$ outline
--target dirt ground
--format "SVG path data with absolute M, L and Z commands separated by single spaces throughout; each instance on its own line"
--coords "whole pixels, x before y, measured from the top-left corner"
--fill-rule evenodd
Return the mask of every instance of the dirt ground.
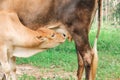
M 40 80 L 42 78 L 46 79 L 47 78 L 53 79 L 57 77 L 64 78 L 62 79 L 68 80 L 71 75 L 73 79 L 74 78 L 76 80 L 76 71 L 74 72 L 67 72 L 63 70 L 51 68 L 51 69 L 42 68 L 40 69 L 36 67 L 28 65 L 18 65 L 17 68 L 17 72 L 16 72 L 18 77 L 19 77 L 24 74 L 27 74 L 28 76 L 32 76 L 36 77 L 37 80 Z M 2 79 L 3 74 L 1 70 L 2 70 L 0 66 L 0 80 Z

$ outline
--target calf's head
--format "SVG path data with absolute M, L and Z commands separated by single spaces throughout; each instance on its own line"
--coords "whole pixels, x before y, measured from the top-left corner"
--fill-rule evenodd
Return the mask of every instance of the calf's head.
M 42 43 L 41 41 L 41 45 L 40 43 L 39 48 L 43 48 L 47 49 L 48 48 L 52 48 L 62 43 L 66 40 L 67 36 L 66 38 L 66 34 L 57 32 L 53 30 L 46 28 L 40 28 L 36 31 L 40 34 L 43 34 L 37 38 L 42 39 L 44 39 Z

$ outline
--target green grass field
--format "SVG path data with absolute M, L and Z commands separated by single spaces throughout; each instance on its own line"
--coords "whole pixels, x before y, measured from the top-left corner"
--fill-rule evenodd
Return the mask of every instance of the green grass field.
M 101 32 L 98 42 L 98 49 L 99 61 L 97 73 L 97 79 L 95 80 L 120 80 L 120 29 L 114 29 L 110 28 L 112 29 L 102 29 Z M 51 66 L 54 66 L 54 70 L 55 68 L 57 72 L 57 68 L 58 68 L 67 72 L 75 72 L 77 69 L 77 60 L 76 53 L 74 45 L 74 42 L 70 42 L 66 41 L 65 43 L 55 48 L 51 49 L 50 49 L 39 54 L 33 56 L 29 58 L 17 58 L 17 64 L 29 64 L 35 66 L 37 66 L 39 68 L 44 68 L 51 69 Z M 92 46 L 93 44 L 96 33 L 96 30 L 94 29 L 93 28 L 90 32 L 90 42 Z M 36 80 L 35 77 L 31 76 L 24 75 L 18 80 Z M 54 80 L 75 80 L 72 77 L 68 79 L 63 79 L 58 76 L 58 77 L 54 79 Z M 42 78 L 41 80 L 53 80 L 53 79 L 46 79 Z

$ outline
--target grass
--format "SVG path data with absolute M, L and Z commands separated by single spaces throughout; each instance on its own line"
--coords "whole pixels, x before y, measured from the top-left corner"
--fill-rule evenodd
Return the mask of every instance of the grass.
M 33 76 L 28 76 L 27 74 L 23 74 L 22 77 L 19 78 L 19 80 L 35 80 L 37 79 Z
M 99 61 L 97 73 L 97 79 L 95 80 L 120 80 L 120 29 L 116 29 L 110 28 L 112 29 L 102 29 L 101 32 L 98 42 L 98 48 L 99 54 L 98 52 L 99 57 Z M 17 58 L 17 64 L 30 64 L 34 66 L 36 66 L 40 68 L 48 68 L 48 69 L 53 66 L 55 67 L 53 68 L 60 68 L 62 70 L 69 72 L 73 72 L 77 70 L 77 60 L 76 53 L 74 45 L 74 42 L 70 42 L 66 41 L 65 43 L 55 48 L 51 49 L 50 49 L 39 54 L 33 56 L 29 58 Z M 92 46 L 95 37 L 96 31 L 95 29 L 92 29 L 90 33 L 90 42 Z M 28 75 L 24 75 L 18 80 L 37 80 L 33 77 L 27 76 Z M 53 80 L 63 80 L 65 80 L 59 77 L 58 77 Z M 42 80 L 51 80 L 53 79 L 46 79 L 42 78 Z M 75 80 L 72 77 L 68 80 Z

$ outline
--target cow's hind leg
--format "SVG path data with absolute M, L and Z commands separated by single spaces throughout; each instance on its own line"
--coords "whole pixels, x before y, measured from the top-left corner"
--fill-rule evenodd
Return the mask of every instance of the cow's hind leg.
M 95 39 L 94 45 L 92 50 L 93 54 L 92 64 L 90 65 L 92 65 L 91 69 L 92 79 L 95 80 L 96 70 L 97 70 L 98 60 L 97 47 L 97 39 Z
M 82 74 L 85 67 L 86 79 L 87 80 L 94 80 L 95 79 L 97 64 L 97 55 L 95 49 L 92 49 L 89 44 L 88 38 L 84 36 L 85 33 L 82 34 L 84 35 L 75 37 L 74 38 L 76 45 L 77 49 L 76 47 L 78 54 L 77 52 L 78 56 L 78 80 L 81 80 Z M 88 34 L 85 35 L 88 36 Z
M 85 26 L 89 26 L 82 23 L 80 25 L 80 22 L 76 23 L 78 22 L 75 23 L 71 23 L 73 24 L 69 27 L 68 26 L 68 30 L 71 34 L 72 35 L 75 42 L 78 59 L 78 70 L 77 77 L 78 75 L 78 80 L 81 80 L 82 78 L 83 70 L 85 69 L 86 76 L 86 80 L 93 80 L 95 79 L 96 69 L 97 68 L 96 65 L 97 62 L 95 61 L 96 59 L 96 54 L 94 57 L 94 49 L 91 48 L 89 42 L 88 31 L 89 33 L 89 28 Z
M 78 71 L 77 72 L 78 80 L 81 80 L 82 78 L 83 73 L 84 69 L 84 63 L 81 55 L 78 51 L 77 53 L 78 63 Z
M 93 51 L 90 46 L 89 43 L 90 42 L 85 42 L 84 44 L 84 40 L 82 43 L 81 40 L 76 40 L 78 41 L 75 40 L 77 47 L 78 54 L 77 52 L 78 56 L 78 80 L 81 80 L 82 74 L 85 67 L 86 79 L 87 80 L 95 80 L 93 79 L 95 76 L 95 71 L 94 73 L 95 69 L 94 66 L 96 66 L 94 62 L 92 61 L 96 61 L 94 59 L 94 55 Z M 79 45 L 78 43 L 79 41 Z
M 78 66 L 78 80 L 81 80 L 83 69 L 85 68 L 85 72 L 86 72 L 86 80 L 91 80 L 91 74 L 90 74 L 91 72 L 90 71 L 91 71 L 91 67 L 92 67 L 91 64 L 92 64 L 92 53 L 91 53 L 91 49 L 90 49 L 89 43 L 84 43 L 84 42 L 81 42 L 81 40 L 77 40 L 77 41 L 75 39 L 76 45 L 77 45 L 78 56 L 80 56 L 82 58 L 80 59 L 81 61 L 78 61 L 78 65 L 80 65 L 80 66 Z M 78 42 L 79 42 L 79 45 Z M 79 41 L 80 41 L 80 42 Z M 78 58 L 79 59 L 79 58 Z
M 88 80 L 95 80 L 96 72 L 98 60 L 97 50 L 95 46 L 94 45 L 93 49 L 92 49 L 85 54 L 84 58 L 85 64 L 86 78 Z

